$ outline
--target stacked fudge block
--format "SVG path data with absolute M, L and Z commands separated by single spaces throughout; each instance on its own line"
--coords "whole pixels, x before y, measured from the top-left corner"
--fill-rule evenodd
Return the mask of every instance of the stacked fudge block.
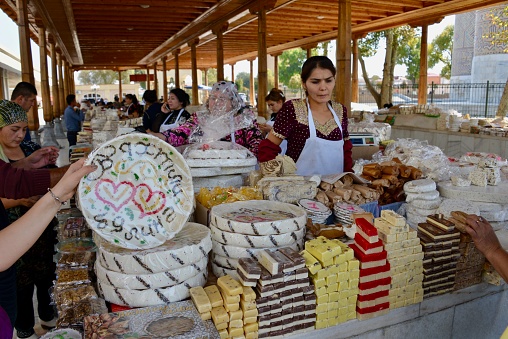
M 203 320 L 212 320 L 220 335 L 220 339 L 233 338 L 248 338 L 253 339 L 258 338 L 257 306 L 255 301 L 256 295 L 251 287 L 244 287 L 240 283 L 230 276 L 226 275 L 217 279 L 217 285 L 212 285 L 205 287 L 195 287 L 190 290 L 191 298 L 199 312 Z
M 482 273 L 485 262 L 485 257 L 476 247 L 470 235 L 461 231 L 459 247 L 460 255 L 457 265 L 457 270 L 454 288 L 455 290 L 462 289 L 475 284 L 482 282 Z
M 316 329 L 324 328 L 342 323 L 356 318 L 356 307 L 358 291 L 359 273 L 359 262 L 354 257 L 353 250 L 343 243 L 338 240 L 332 240 L 322 237 L 317 238 L 306 242 L 304 250 L 299 253 L 305 258 L 305 264 L 311 275 L 311 280 L 314 286 L 314 291 L 317 300 L 316 311 Z
M 455 228 L 454 223 L 446 219 L 440 214 L 436 214 L 427 217 L 425 223 L 418 223 L 418 235 L 424 253 L 423 264 L 423 269 L 424 277 L 423 281 L 424 297 L 428 297 L 452 291 L 455 284 L 455 280 L 457 268 L 457 263 L 460 256 L 459 248 L 460 234 Z
M 390 306 L 391 309 L 402 307 L 423 301 L 423 290 L 422 286 L 423 276 L 423 254 L 420 240 L 417 236 L 417 231 L 409 227 L 406 222 L 405 218 L 390 210 L 381 210 L 381 217 L 374 220 L 374 225 L 378 231 L 378 235 L 384 245 L 390 265 L 392 276 L 391 286 L 389 294 Z
M 274 250 L 263 250 L 259 253 L 258 260 L 250 258 L 242 258 L 238 259 L 237 273 L 242 283 L 248 286 L 254 286 L 259 319 L 259 338 L 276 338 L 292 333 L 300 333 L 314 328 L 316 317 L 315 313 L 316 305 L 316 298 L 308 276 L 308 272 L 303 257 L 296 251 L 287 247 Z
M 355 242 L 349 246 L 354 250 L 354 254 L 360 263 L 360 274 L 358 299 L 356 309 L 358 319 L 363 320 L 385 314 L 389 311 L 389 294 L 391 279 L 390 265 L 387 260 L 387 253 L 383 246 L 383 242 L 379 239 L 377 230 L 371 222 L 364 218 L 359 218 L 355 219 L 357 230 L 355 236 Z

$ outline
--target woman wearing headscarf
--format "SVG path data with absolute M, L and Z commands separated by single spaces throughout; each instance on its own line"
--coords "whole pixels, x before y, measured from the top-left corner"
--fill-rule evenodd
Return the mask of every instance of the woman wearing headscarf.
M 213 84 L 206 107 L 211 114 L 231 112 L 231 118 L 245 114 L 252 113 L 249 107 L 245 106 L 243 100 L 239 95 L 236 86 L 233 82 L 225 81 L 220 81 Z M 193 113 L 190 119 L 180 126 L 161 133 L 157 133 L 149 132 L 149 133 L 158 137 L 174 146 L 181 146 L 189 143 L 189 137 L 195 132 L 199 125 L 198 122 L 199 119 L 197 114 Z M 259 144 L 263 137 L 256 121 L 253 121 L 250 127 L 237 130 L 220 140 L 226 141 L 230 141 L 245 147 L 257 156 Z M 222 126 L 214 126 L 219 129 Z
M 56 240 L 56 232 L 54 228 L 58 223 L 54 217 L 52 222 L 48 225 L 37 241 L 18 261 L 16 267 L 16 292 L 12 295 L 17 305 L 17 314 L 15 324 L 18 338 L 29 338 L 34 335 L 34 318 L 33 299 L 34 287 L 37 287 L 38 312 L 41 324 L 50 328 L 55 326 L 56 320 L 49 292 L 55 278 L 55 265 L 53 261 L 54 247 Z M 21 106 L 14 104 L 0 113 L 0 160 L 7 162 L 14 163 L 29 156 L 42 147 L 31 141 L 23 141 L 28 124 L 28 119 L 25 111 Z M 35 196 L 30 198 L 16 200 L 12 199 L 1 198 L 2 203 L 7 210 L 9 223 L 14 222 L 27 212 L 40 197 Z
M 135 118 L 139 117 L 139 114 L 141 109 L 137 99 L 136 95 L 132 94 L 127 94 L 125 97 L 125 105 L 123 108 L 123 113 L 121 117 L 126 118 Z
M 145 110 L 143 114 L 143 126 L 146 130 L 151 129 L 157 115 L 161 113 L 162 104 L 157 100 L 156 91 L 154 90 L 146 90 L 143 95 L 143 99 L 145 103 Z
M 183 90 L 179 88 L 175 88 L 170 91 L 167 102 L 161 107 L 161 111 L 155 118 L 150 130 L 157 133 L 161 133 L 171 129 L 176 128 L 186 122 L 191 117 L 190 113 L 185 110 L 185 108 L 190 102 L 189 95 Z

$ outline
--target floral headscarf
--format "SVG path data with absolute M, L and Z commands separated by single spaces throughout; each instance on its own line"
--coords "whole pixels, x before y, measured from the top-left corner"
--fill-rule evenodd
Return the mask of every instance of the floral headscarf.
M 21 106 L 14 102 L 7 100 L 0 100 L 0 128 L 20 122 L 28 122 L 28 118 L 25 110 Z

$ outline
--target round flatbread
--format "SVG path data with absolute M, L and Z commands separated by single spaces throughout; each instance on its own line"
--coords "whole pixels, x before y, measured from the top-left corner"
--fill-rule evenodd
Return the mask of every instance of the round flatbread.
M 91 153 L 86 163 L 98 165 L 98 169 L 83 178 L 79 184 L 77 193 L 83 214 L 91 228 L 110 243 L 123 248 L 134 249 L 144 249 L 159 246 L 175 236 L 180 231 L 187 221 L 194 208 L 194 193 L 190 169 L 180 153 L 168 143 L 150 135 L 136 133 L 120 136 L 107 142 Z

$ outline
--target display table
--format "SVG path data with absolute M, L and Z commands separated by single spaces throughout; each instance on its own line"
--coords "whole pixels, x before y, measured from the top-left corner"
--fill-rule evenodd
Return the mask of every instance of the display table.
M 467 152 L 479 152 L 494 153 L 499 155 L 504 158 L 508 158 L 508 138 L 495 136 L 445 131 L 441 131 L 414 127 L 398 126 L 392 126 L 391 137 L 394 140 L 405 138 L 423 140 L 427 140 L 430 145 L 435 145 L 442 149 L 447 156 L 454 157 L 459 157 L 463 155 Z M 427 118 L 431 120 L 436 118 Z
M 457 291 L 425 299 L 422 303 L 392 310 L 388 314 L 364 321 L 352 320 L 342 324 L 324 329 L 312 331 L 287 337 L 293 339 L 305 339 L 311 337 L 322 339 L 329 338 L 348 338 L 356 336 L 363 338 L 499 338 L 508 325 L 506 315 L 508 311 L 508 285 L 495 286 L 486 283 L 482 283 Z

